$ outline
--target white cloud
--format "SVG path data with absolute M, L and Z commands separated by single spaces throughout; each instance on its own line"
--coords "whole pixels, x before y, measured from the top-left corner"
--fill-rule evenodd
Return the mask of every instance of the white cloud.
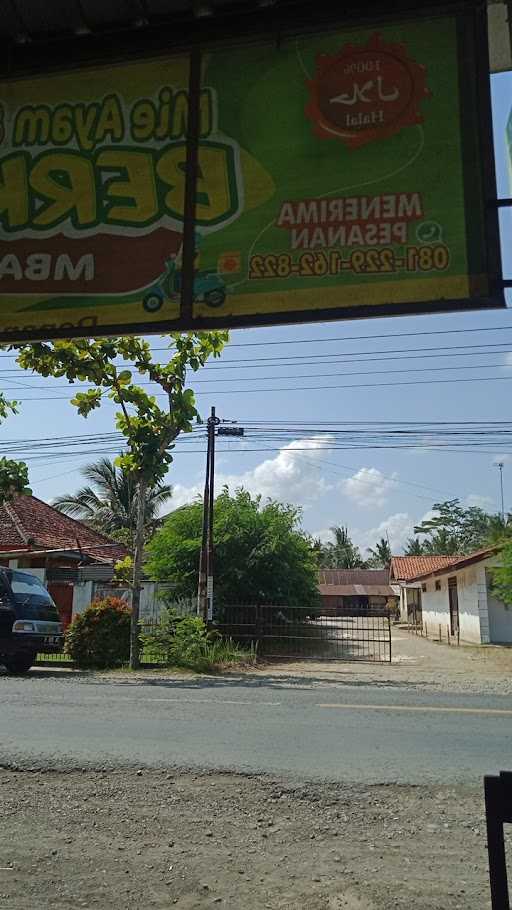
M 394 555 L 400 552 L 406 543 L 409 537 L 413 536 L 413 528 L 416 523 L 408 513 L 395 513 L 384 520 L 376 527 L 365 530 L 354 530 L 352 534 L 353 539 L 363 552 L 372 547 L 383 537 L 389 539 L 391 550 Z
M 215 481 L 215 491 L 217 496 L 225 485 L 232 491 L 239 487 L 243 487 L 254 495 L 260 495 L 264 498 L 273 498 L 281 501 L 306 506 L 322 496 L 332 488 L 321 475 L 321 466 L 317 463 L 324 449 L 332 443 L 332 436 L 322 435 L 294 441 L 282 448 L 276 456 L 265 460 L 251 470 L 238 474 L 230 474 L 217 470 Z M 189 486 L 178 484 L 173 485 L 172 507 L 177 508 L 192 501 L 203 492 L 203 481 Z
M 503 463 L 504 465 L 512 463 L 512 454 L 504 454 L 500 455 L 495 455 L 491 463 L 496 467 L 499 463 Z
M 294 441 L 287 445 L 273 458 L 267 459 L 251 470 L 238 475 L 219 474 L 216 486 L 217 490 L 226 484 L 231 490 L 241 486 L 253 493 L 283 501 L 306 505 L 324 495 L 331 487 L 322 476 L 318 462 L 325 448 L 332 444 L 332 436 L 314 436 L 308 438 Z
M 394 474 L 390 477 L 383 475 L 378 469 L 363 467 L 353 475 L 340 483 L 340 488 L 344 494 L 360 506 L 375 507 L 383 506 L 387 502 L 389 491 L 395 487 L 398 474 Z
M 495 503 L 491 497 L 478 494 L 469 494 L 464 501 L 464 505 L 468 507 L 476 507 L 488 512 L 493 510 L 495 507 Z
M 173 489 L 172 498 L 170 502 L 171 511 L 177 509 L 186 504 L 193 502 L 197 497 L 202 495 L 204 486 L 200 484 L 192 485 L 188 487 L 178 483 L 172 485 Z
M 318 539 L 324 544 L 329 543 L 333 543 L 333 534 L 330 528 L 323 528 L 319 530 L 312 533 L 311 535 L 315 540 Z

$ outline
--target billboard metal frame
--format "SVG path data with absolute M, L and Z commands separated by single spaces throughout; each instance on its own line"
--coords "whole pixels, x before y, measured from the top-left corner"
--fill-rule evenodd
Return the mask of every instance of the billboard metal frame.
M 204 24 L 199 20 L 197 26 L 172 37 L 159 33 L 127 35 L 115 54 L 110 55 L 111 62 L 125 61 L 129 43 L 139 59 L 172 55 L 186 50 L 190 60 L 189 87 L 189 110 L 186 147 L 187 172 L 185 186 L 183 244 L 183 278 L 179 318 L 158 323 L 141 321 L 131 324 L 101 326 L 94 334 L 100 336 L 127 334 L 159 334 L 171 331 L 233 328 L 365 318 L 475 310 L 505 306 L 504 288 L 512 285 L 512 281 L 504 281 L 502 276 L 498 208 L 512 204 L 512 200 L 497 200 L 497 194 L 493 144 L 486 9 L 479 3 L 433 4 L 419 9 L 408 3 L 397 3 L 391 14 L 375 7 L 372 15 L 341 18 L 322 6 L 313 28 L 295 9 L 287 9 L 291 22 L 279 16 L 273 8 L 262 10 L 259 26 L 252 33 L 246 16 Z M 256 42 L 274 36 L 277 48 L 290 37 L 302 34 L 313 34 L 334 28 L 376 25 L 399 19 L 414 20 L 433 17 L 453 16 L 457 18 L 459 64 L 462 76 L 466 57 L 474 63 L 477 115 L 479 126 L 479 160 L 482 166 L 487 270 L 491 292 L 486 296 L 463 299 L 442 299 L 413 303 L 343 306 L 336 308 L 218 317 L 193 317 L 193 278 L 196 186 L 198 173 L 199 107 L 202 50 Z M 95 37 L 82 44 L 82 53 L 75 54 L 73 66 L 69 61 L 70 47 L 56 58 L 62 47 L 59 42 L 42 46 L 29 61 L 25 49 L 16 63 L 10 54 L 4 77 L 11 78 L 26 76 L 36 68 L 39 73 L 61 72 L 105 63 L 105 39 Z M 90 336 L 90 329 L 51 329 L 51 336 L 48 329 L 32 329 L 26 332 L 0 333 L 0 343 Z M 461 91 L 460 127 L 462 132 L 473 100 Z M 464 182 L 465 194 L 470 194 L 470 181 L 466 161 Z M 470 229 L 471 212 L 466 209 L 466 218 Z

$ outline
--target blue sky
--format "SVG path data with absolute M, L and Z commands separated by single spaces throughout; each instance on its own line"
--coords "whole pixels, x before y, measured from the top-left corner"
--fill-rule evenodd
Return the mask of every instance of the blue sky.
M 231 343 L 222 360 L 245 359 L 245 364 L 216 374 L 232 381 L 213 384 L 213 371 L 201 375 L 195 387 L 203 417 L 214 404 L 220 417 L 245 423 L 268 420 L 284 423 L 300 420 L 311 426 L 327 420 L 433 420 L 505 419 L 509 418 L 512 374 L 512 353 L 512 317 L 510 309 L 456 314 L 315 324 L 231 332 Z M 427 450 L 404 452 L 375 450 L 323 451 L 320 443 L 313 440 L 307 453 L 293 448 L 282 451 L 254 452 L 250 449 L 276 446 L 248 436 L 242 448 L 238 442 L 220 441 L 217 468 L 219 483 L 242 484 L 257 492 L 300 505 L 304 509 L 303 524 L 309 532 L 326 536 L 331 525 L 347 525 L 363 549 L 388 532 L 393 549 L 398 552 L 415 522 L 422 518 L 435 500 L 454 497 L 498 511 L 498 472 L 492 461 L 503 452 L 490 444 L 481 452 L 440 453 Z M 108 405 L 84 422 L 67 402 L 65 382 L 42 379 L 20 371 L 1 375 L 6 395 L 23 399 L 20 415 L 9 420 L 1 430 L 5 440 L 112 432 L 114 411 Z M 74 454 L 55 461 L 36 449 L 29 465 L 33 493 L 49 501 L 58 494 L 75 490 L 81 482 L 79 468 L 91 458 Z M 296 379 L 296 386 L 384 382 L 383 369 L 408 369 L 407 373 L 388 376 L 388 382 L 469 377 L 476 381 L 388 387 L 233 393 L 239 380 L 252 376 L 274 377 L 243 385 L 259 389 L 295 385 L 286 375 L 321 373 L 337 374 L 326 379 Z M 505 131 L 512 95 L 512 74 L 500 74 L 492 79 L 494 122 L 499 194 L 510 196 Z M 204 469 L 204 438 L 190 445 L 195 451 L 178 452 L 168 479 L 176 488 L 176 506 L 200 491 Z M 504 346 L 501 351 L 456 358 L 427 359 L 417 352 L 424 347 L 481 344 Z M 297 360 L 292 368 L 251 368 L 251 358 L 303 355 L 322 354 L 314 368 Z M 505 277 L 512 275 L 510 213 L 503 217 L 502 241 Z M 367 364 L 323 365 L 323 357 L 346 354 L 369 360 Z M 494 331 L 408 338 L 409 333 L 480 328 Z M 416 349 L 402 361 L 383 364 L 373 358 L 394 350 Z M 512 509 L 512 454 L 505 470 L 506 506 Z M 344 372 L 374 370 L 373 377 L 344 377 Z M 503 381 L 478 382 L 478 377 L 503 376 Z M 2 370 L 12 369 L 13 361 L 2 357 Z M 322 343 L 299 344 L 310 339 L 333 339 Z M 388 333 L 397 337 L 358 339 Z M 442 373 L 446 365 L 465 368 Z M 46 396 L 63 400 L 27 400 Z

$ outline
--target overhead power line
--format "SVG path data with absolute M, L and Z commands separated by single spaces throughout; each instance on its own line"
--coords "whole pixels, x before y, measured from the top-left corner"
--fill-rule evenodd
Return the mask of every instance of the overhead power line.
M 407 380 L 395 382 L 352 384 L 333 384 L 318 386 L 299 386 L 254 388 L 244 389 L 238 388 L 229 390 L 213 388 L 207 391 L 197 391 L 197 395 L 210 397 L 221 395 L 245 395 L 254 393 L 295 392 L 311 392 L 344 389 L 357 389 L 380 388 L 427 385 L 453 383 L 511 381 L 512 375 L 506 376 L 437 379 L 423 380 Z M 27 398 L 18 398 L 17 400 L 24 403 L 31 402 L 70 401 L 68 396 L 35 396 Z M 156 393 L 155 397 L 167 398 L 166 393 Z

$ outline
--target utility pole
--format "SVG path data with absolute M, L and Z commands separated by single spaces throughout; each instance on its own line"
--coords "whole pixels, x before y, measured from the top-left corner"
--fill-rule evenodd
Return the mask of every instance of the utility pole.
M 504 462 L 498 462 L 496 465 L 500 472 L 500 479 L 501 501 L 501 511 L 503 523 L 505 523 L 504 495 L 503 476 Z
M 211 622 L 213 618 L 213 589 L 214 581 L 213 574 L 214 552 L 213 530 L 214 518 L 214 490 L 215 468 L 215 433 L 217 425 L 220 423 L 220 419 L 216 417 L 215 407 L 211 407 L 211 415 L 208 421 L 208 432 L 210 457 L 209 480 L 208 513 L 207 527 L 206 578 L 206 621 Z
M 208 534 L 208 526 L 210 495 L 210 470 L 211 438 L 209 422 L 208 421 L 206 471 L 203 504 L 202 541 L 201 545 L 199 567 L 198 591 L 197 600 L 197 613 L 206 623 L 208 610 L 207 607 L 207 556 Z
M 244 435 L 243 428 L 235 426 L 218 426 L 222 422 L 216 415 L 216 410 L 213 406 L 207 422 L 207 457 L 203 507 L 202 543 L 200 556 L 197 611 L 206 624 L 213 619 L 214 579 L 214 493 L 215 471 L 215 440 L 216 434 L 220 436 L 240 437 Z

